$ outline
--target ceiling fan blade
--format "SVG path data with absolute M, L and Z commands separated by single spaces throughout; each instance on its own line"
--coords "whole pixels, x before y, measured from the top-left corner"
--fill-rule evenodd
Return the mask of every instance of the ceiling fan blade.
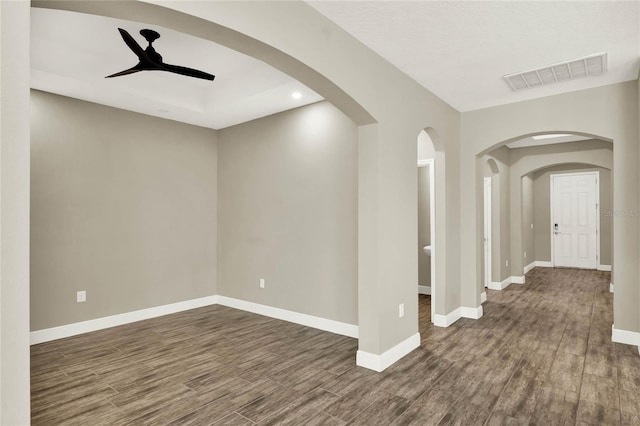
M 122 28 L 118 28 L 119 31 L 124 41 L 131 50 L 137 55 L 140 60 L 148 60 L 145 52 L 142 48 L 128 32 Z
M 195 69 L 179 66 L 162 63 L 161 67 L 162 66 L 164 70 L 175 73 L 191 77 L 214 81 L 215 77 L 214 75 L 201 71 Z
M 141 71 L 143 70 L 137 65 L 136 66 L 126 70 L 110 75 L 109 75 L 104 78 L 110 78 L 127 75 Z

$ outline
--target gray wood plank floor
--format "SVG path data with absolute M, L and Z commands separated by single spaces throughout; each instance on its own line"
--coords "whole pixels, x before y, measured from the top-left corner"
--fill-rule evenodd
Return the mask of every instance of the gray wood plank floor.
M 612 296 L 608 291 L 610 274 L 605 272 L 536 268 L 527 275 L 525 285 L 513 285 L 501 292 L 489 291 L 484 317 L 477 321 L 462 319 L 446 330 L 429 325 L 429 297 L 420 295 L 420 327 L 422 346 L 384 372 L 377 373 L 355 366 L 356 340 L 220 306 L 208 307 L 33 346 L 31 351 L 32 417 L 33 425 L 82 424 L 100 425 L 147 424 L 200 425 L 305 424 L 418 425 L 441 424 L 473 425 L 524 424 L 640 424 L 640 358 L 635 347 L 611 343 Z

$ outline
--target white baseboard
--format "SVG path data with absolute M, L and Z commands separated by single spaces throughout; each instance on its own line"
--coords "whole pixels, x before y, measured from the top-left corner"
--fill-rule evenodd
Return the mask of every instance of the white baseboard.
M 511 283 L 516 284 L 524 284 L 525 282 L 525 277 L 523 276 L 512 276 L 511 279 Z
M 215 295 L 149 308 L 95 319 L 31 332 L 30 335 L 30 344 L 32 345 L 73 336 L 148 319 L 179 312 L 202 307 L 216 304 L 219 298 Z
M 614 293 L 614 287 L 613 283 L 610 283 L 609 290 L 612 293 Z
M 487 298 L 487 294 L 486 292 L 482 292 L 481 295 L 481 303 L 482 303 L 486 302 Z
M 530 265 L 525 266 L 524 270 L 524 274 L 526 274 L 530 271 L 536 266 L 536 262 L 535 261 L 529 264 Z
M 610 265 L 599 265 L 597 268 L 598 271 L 610 271 L 612 270 L 612 266 Z
M 535 261 L 535 266 L 538 267 L 553 267 L 553 263 L 550 261 Z
M 447 327 L 451 325 L 461 318 L 462 318 L 462 313 L 461 308 L 458 308 L 446 315 L 434 314 L 434 318 L 433 323 L 435 326 L 442 327 Z
M 476 319 L 480 319 L 483 315 L 483 309 L 482 305 L 479 306 L 475 308 L 469 307 L 461 307 L 461 316 L 465 318 Z
M 217 303 L 221 305 L 250 312 L 265 316 L 290 322 L 322 330 L 354 338 L 358 338 L 358 326 L 305 314 L 250 302 L 219 295 Z
M 507 277 L 506 279 L 501 282 L 490 282 L 488 288 L 494 290 L 502 290 L 509 286 L 512 282 L 512 277 Z
M 418 294 L 429 295 L 431 294 L 431 287 L 429 286 L 419 285 L 418 288 Z
M 314 328 L 354 338 L 358 338 L 358 326 L 268 306 L 217 295 L 134 311 L 61 326 L 30 332 L 30 344 L 32 345 L 73 336 L 135 322 L 206 306 L 218 304 Z
M 373 370 L 377 372 L 381 372 L 415 349 L 420 346 L 420 334 L 416 333 L 383 353 L 379 355 L 373 354 L 362 350 L 358 350 L 356 356 L 356 365 Z
M 617 329 L 616 330 L 615 325 L 612 325 L 612 341 L 616 343 L 626 344 L 630 345 L 639 346 L 640 344 L 640 333 L 625 330 Z

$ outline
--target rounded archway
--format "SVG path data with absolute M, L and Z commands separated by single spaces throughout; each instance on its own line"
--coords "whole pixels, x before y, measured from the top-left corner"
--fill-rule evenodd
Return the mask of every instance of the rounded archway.
M 437 326 L 447 326 L 445 306 L 445 297 L 447 290 L 445 279 L 446 261 L 446 253 L 445 236 L 447 224 L 446 219 L 446 191 L 445 154 L 443 144 L 437 131 L 430 126 L 418 132 L 417 145 L 419 189 L 419 214 L 418 221 L 419 243 L 418 263 L 420 291 L 430 295 L 430 314 L 431 322 Z M 422 189 L 419 182 L 423 183 Z M 428 285 L 420 284 L 428 282 Z
M 497 207 L 498 213 L 504 219 L 499 222 L 499 232 L 504 232 L 511 238 L 499 240 L 499 248 L 491 253 L 500 252 L 497 266 L 496 282 L 524 283 L 526 273 L 538 264 L 546 265 L 536 252 L 534 243 L 537 238 L 547 244 L 549 240 L 540 237 L 549 225 L 548 214 L 541 220 L 534 215 L 533 208 L 540 210 L 548 204 L 533 200 L 535 189 L 540 187 L 536 173 L 545 169 L 555 167 L 559 170 L 564 168 L 597 167 L 610 171 L 613 167 L 613 146 L 611 139 L 587 133 L 564 131 L 545 131 L 532 133 L 510 138 L 496 144 L 478 154 L 478 176 L 484 179 L 502 164 L 506 174 L 505 184 L 497 196 L 502 198 L 502 205 Z M 479 192 L 477 214 L 477 255 L 480 260 L 478 282 L 486 281 L 485 272 L 484 218 L 485 212 L 484 198 Z M 580 141 L 567 141 L 571 135 L 579 136 Z M 534 142 L 529 146 L 521 144 L 522 139 Z M 550 143 L 557 135 L 560 143 Z M 483 182 L 478 182 L 476 187 L 480 188 Z M 537 135 L 543 138 L 534 139 Z

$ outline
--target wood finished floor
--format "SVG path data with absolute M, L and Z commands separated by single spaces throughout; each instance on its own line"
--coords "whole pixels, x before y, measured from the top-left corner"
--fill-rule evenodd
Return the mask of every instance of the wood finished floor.
M 640 424 L 640 358 L 635 347 L 611 343 L 612 296 L 608 291 L 610 273 L 601 272 L 536 268 L 527 275 L 525 285 L 513 285 L 502 291 L 488 291 L 488 300 L 484 305 L 485 316 L 478 321 L 463 319 L 446 329 L 430 326 L 428 296 L 420 296 L 420 309 L 422 346 L 381 374 L 355 366 L 356 340 L 220 306 L 207 307 L 31 347 L 32 419 L 33 425 L 84 424 L 99 425 L 141 424 L 203 425 L 302 424 L 420 425 L 437 424 L 479 425 L 520 424 Z

